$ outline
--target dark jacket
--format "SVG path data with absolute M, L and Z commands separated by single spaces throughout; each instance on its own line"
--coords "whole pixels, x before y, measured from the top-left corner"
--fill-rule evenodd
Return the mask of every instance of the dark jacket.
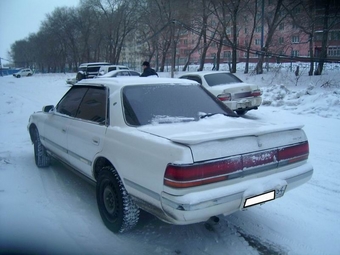
M 145 77 L 149 76 L 156 75 L 158 76 L 157 72 L 153 69 L 149 67 L 146 67 L 143 72 L 140 76 L 141 77 Z

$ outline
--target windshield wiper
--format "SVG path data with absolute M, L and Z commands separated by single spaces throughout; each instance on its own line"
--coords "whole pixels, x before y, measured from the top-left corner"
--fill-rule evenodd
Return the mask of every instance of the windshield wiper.
M 209 117 L 219 114 L 221 114 L 225 116 L 232 117 L 239 117 L 236 115 L 229 115 L 225 113 L 206 113 L 208 114 L 203 114 L 199 116 L 200 119 L 207 118 L 205 117 Z

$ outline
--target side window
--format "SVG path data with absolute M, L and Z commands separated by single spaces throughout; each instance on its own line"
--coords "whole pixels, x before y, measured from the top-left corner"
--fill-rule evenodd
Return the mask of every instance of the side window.
M 74 117 L 75 117 L 81 101 L 83 98 L 88 89 L 89 88 L 83 87 L 72 87 L 67 93 L 60 101 L 56 107 L 57 112 L 68 115 Z
M 108 72 L 112 71 L 116 70 L 116 67 L 109 67 L 108 71 L 110 71 Z
M 76 117 L 79 118 L 96 122 L 103 124 L 105 123 L 106 117 L 106 109 L 107 103 L 106 98 L 106 89 L 104 88 L 89 88 L 84 98 L 81 103 L 77 114 Z
M 129 72 L 127 71 L 122 71 L 118 72 L 116 76 L 118 77 L 121 76 L 129 76 Z
M 184 78 L 198 82 L 200 84 L 202 84 L 201 78 L 196 76 L 187 76 Z

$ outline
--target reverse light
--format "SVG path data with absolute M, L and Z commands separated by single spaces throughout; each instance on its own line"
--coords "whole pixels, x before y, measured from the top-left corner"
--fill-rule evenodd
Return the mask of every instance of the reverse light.
M 229 93 L 222 93 L 224 94 L 220 94 L 216 97 L 220 100 L 223 101 L 231 101 L 231 94 Z

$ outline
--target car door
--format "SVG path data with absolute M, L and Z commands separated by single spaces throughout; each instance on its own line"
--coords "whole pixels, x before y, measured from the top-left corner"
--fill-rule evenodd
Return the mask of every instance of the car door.
M 106 131 L 108 122 L 107 103 L 108 97 L 106 88 L 102 87 L 89 87 L 77 111 L 76 117 L 69 120 L 68 127 L 68 150 L 69 160 L 75 168 L 76 168 L 85 175 L 92 178 L 92 166 L 95 156 L 102 150 L 104 142 L 104 138 Z
M 70 119 L 75 117 L 81 101 L 83 98 L 88 88 L 82 87 L 72 87 L 59 102 L 51 114 L 48 115 L 44 123 L 43 138 L 45 141 L 45 146 L 53 152 L 57 156 L 63 160 L 68 162 L 69 159 L 68 154 L 68 126 Z

